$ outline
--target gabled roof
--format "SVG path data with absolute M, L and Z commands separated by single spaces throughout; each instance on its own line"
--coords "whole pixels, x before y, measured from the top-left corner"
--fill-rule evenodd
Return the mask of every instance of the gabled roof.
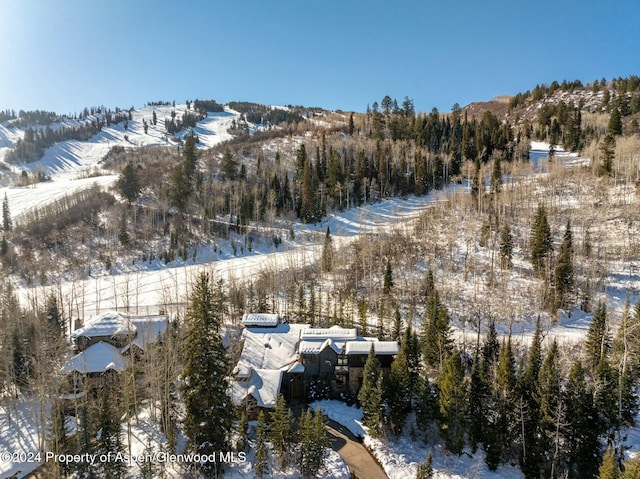
M 274 327 L 279 324 L 280 320 L 280 316 L 278 314 L 260 313 L 244 313 L 242 320 L 242 324 L 246 327 L 250 327 L 254 326 L 261 327 Z
M 345 348 L 345 353 L 348 355 L 368 355 L 373 344 L 375 355 L 394 355 L 398 354 L 400 348 L 398 341 L 377 341 L 362 340 L 358 341 L 347 341 Z
M 89 320 L 85 325 L 74 331 L 71 335 L 71 339 L 76 339 L 82 336 L 89 338 L 100 337 L 112 337 L 118 335 L 134 335 L 136 331 L 136 326 L 127 315 L 119 312 L 107 312 Z
M 233 381 L 230 388 L 232 402 L 237 406 L 241 406 L 246 398 L 250 395 L 254 397 L 259 407 L 274 408 L 279 395 L 283 373 L 281 370 L 271 370 L 257 369 L 251 371 L 250 378 L 240 381 Z
M 343 340 L 344 341 L 356 340 L 357 336 L 357 332 L 355 328 L 343 328 L 336 325 L 329 328 L 307 328 L 301 331 L 300 338 L 303 340 L 314 340 L 331 338 L 335 341 Z
M 304 373 L 305 371 L 305 366 L 300 362 L 295 362 L 289 369 L 287 372 L 290 373 Z
M 154 315 L 152 316 L 133 316 L 129 318 L 136 330 L 136 334 L 135 337 L 131 343 L 123 348 L 123 352 L 129 349 L 130 345 L 135 345 L 143 351 L 146 347 L 157 342 L 165 333 L 168 326 L 168 316 L 164 315 Z
M 318 354 L 328 347 L 334 350 L 337 354 L 341 354 L 343 350 L 344 342 L 337 342 L 330 338 L 323 341 L 315 340 L 317 341 L 309 340 L 305 340 L 300 342 L 299 353 L 306 355 Z
M 111 369 L 120 372 L 124 371 L 127 366 L 127 361 L 120 353 L 118 349 L 110 344 L 100 341 L 83 351 L 69 359 L 61 370 L 62 374 L 69 374 L 74 371 L 84 374 L 95 373 L 102 373 Z
M 304 324 L 280 324 L 275 327 L 269 328 L 248 328 L 243 331 L 242 336 L 244 343 L 238 364 L 235 372 L 247 371 L 255 369 L 287 370 L 297 359 L 298 346 L 300 331 L 309 326 Z

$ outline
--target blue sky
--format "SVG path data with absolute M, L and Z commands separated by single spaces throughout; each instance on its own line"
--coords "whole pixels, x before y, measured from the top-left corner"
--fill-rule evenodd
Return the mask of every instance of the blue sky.
M 315 1 L 311 0 L 261 1 L 95 0 L 0 0 L 0 109 L 42 109 L 65 113 L 80 111 L 84 106 L 139 107 L 152 100 L 214 99 L 218 101 L 245 100 L 271 104 L 291 104 L 360 111 L 387 94 L 401 102 L 405 96 L 412 98 L 418 111 L 430 111 L 433 106 L 447 112 L 455 102 L 462 105 L 533 88 L 538 83 L 578 79 L 588 83 L 596 78 L 640 75 L 640 0 L 536 0 Z

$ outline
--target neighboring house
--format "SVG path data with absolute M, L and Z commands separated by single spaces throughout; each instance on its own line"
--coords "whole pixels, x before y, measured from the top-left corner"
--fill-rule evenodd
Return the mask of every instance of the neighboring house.
M 89 320 L 86 324 L 78 328 L 71 334 L 71 338 L 74 342 L 77 351 L 83 351 L 92 345 L 102 341 L 121 349 L 133 345 L 144 351 L 145 346 L 156 342 L 165 332 L 168 326 L 168 315 L 153 315 L 139 316 L 129 315 L 119 312 L 107 312 Z
M 355 399 L 361 386 L 364 364 L 372 346 L 381 364 L 383 373 L 387 374 L 394 357 L 399 351 L 399 344 L 395 341 L 384 341 L 358 336 L 357 329 L 334 326 L 330 328 L 312 328 L 305 324 L 281 324 L 273 319 L 278 315 L 245 314 L 242 321 L 245 326 L 241 339 L 243 346 L 239 361 L 234 371 L 234 379 L 230 388 L 233 402 L 251 411 L 256 407 L 267 409 L 273 408 L 279 394 L 283 394 L 288 400 L 302 400 L 326 397 Z
M 168 328 L 168 316 L 164 315 L 132 316 L 117 312 L 108 312 L 90 320 L 71 334 L 76 354 L 68 360 L 59 372 L 69 378 L 63 398 L 69 399 L 76 398 L 83 394 L 87 388 L 91 389 L 92 385 L 99 383 L 98 379 L 109 379 L 125 370 L 133 360 L 139 359 L 144 353 L 145 349 L 161 340 Z

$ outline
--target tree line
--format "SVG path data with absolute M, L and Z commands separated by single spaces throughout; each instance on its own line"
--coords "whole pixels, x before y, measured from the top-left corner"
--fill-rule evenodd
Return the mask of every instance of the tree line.
M 43 128 L 34 128 L 30 126 L 25 130 L 24 137 L 19 139 L 12 150 L 6 155 L 6 160 L 11 163 L 20 162 L 30 162 L 39 160 L 44 155 L 44 150 L 58 142 L 69 140 L 86 141 L 99 132 L 106 126 L 119 123 L 127 120 L 128 116 L 122 113 L 108 113 L 102 118 L 95 118 L 89 121 L 84 122 L 78 126 L 61 126 L 57 128 L 52 128 L 48 125 Z

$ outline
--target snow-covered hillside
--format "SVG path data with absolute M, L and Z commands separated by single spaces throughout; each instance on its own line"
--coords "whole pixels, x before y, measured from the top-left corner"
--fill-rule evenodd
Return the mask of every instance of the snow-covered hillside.
M 165 120 L 175 113 L 176 118 L 180 118 L 187 110 L 186 104 L 173 106 L 147 106 L 131 111 L 131 120 L 104 127 L 102 131 L 94 136 L 88 141 L 69 140 L 60 142 L 47 149 L 40 160 L 29 163 L 9 166 L 14 173 L 41 171 L 55 179 L 66 179 L 76 177 L 99 165 L 111 147 L 121 146 L 126 148 L 148 146 L 167 146 L 178 145 L 180 138 L 189 132 L 185 130 L 175 135 L 167 134 Z M 231 127 L 233 119 L 238 119 L 241 114 L 228 109 L 224 112 L 208 114 L 206 118 L 198 122 L 194 130 L 200 141 L 199 147 L 203 148 L 210 147 L 233 137 L 226 131 Z M 8 150 L 13 147 L 20 138 L 24 138 L 24 129 L 8 127 L 10 122 L 4 122 L 0 127 L 0 161 L 3 161 Z M 66 120 L 60 124 L 51 125 L 53 129 L 64 126 L 71 127 L 103 117 L 97 114 L 82 120 Z M 155 126 L 153 122 L 154 111 L 157 119 Z M 144 123 L 148 125 L 146 134 Z
M 88 141 L 71 140 L 60 142 L 45 150 L 43 157 L 38 161 L 16 165 L 7 165 L 11 169 L 0 174 L 0 198 L 6 194 L 13 220 L 18 220 L 21 214 L 33 208 L 43 206 L 64 196 L 90 187 L 95 184 L 105 188 L 110 186 L 117 180 L 117 176 L 101 169 L 101 162 L 110 149 L 115 146 L 130 148 L 149 146 L 178 146 L 181 136 L 187 134 L 186 130 L 175 136 L 166 133 L 165 118 L 171 118 L 171 112 L 175 111 L 178 117 L 187 111 L 186 105 L 174 106 L 148 106 L 131 112 L 132 120 L 127 122 L 127 128 L 121 123 L 106 127 Z M 194 130 L 200 141 L 199 148 L 207 148 L 232 138 L 228 131 L 234 120 L 240 117 L 239 113 L 228 110 L 222 113 L 211 113 L 197 124 Z M 10 128 L 8 121 L 0 125 L 0 163 L 6 154 L 24 135 L 24 129 Z M 45 181 L 20 187 L 20 177 L 22 170 L 32 175 L 39 172 L 51 177 L 50 181 Z M 68 120 L 64 126 L 76 126 L 80 123 L 76 120 Z M 152 122 L 154 111 L 157 117 L 157 125 Z M 143 121 L 147 123 L 148 129 L 145 134 Z

